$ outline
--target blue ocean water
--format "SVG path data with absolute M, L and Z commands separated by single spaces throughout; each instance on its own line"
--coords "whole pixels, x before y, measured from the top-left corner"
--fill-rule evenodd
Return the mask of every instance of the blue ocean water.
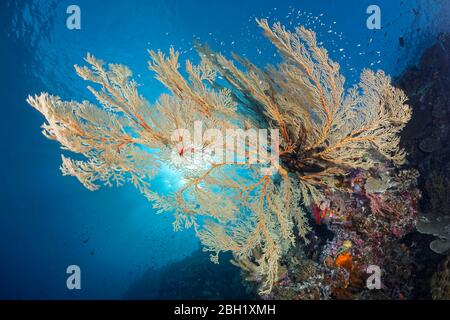
M 423 49 L 427 47 L 441 30 L 449 30 L 449 2 L 444 0 L 378 0 L 376 4 L 381 8 L 382 30 L 369 30 L 366 26 L 367 8 L 373 1 L 357 0 L 227 1 L 184 0 L 76 1 L 18 1 L 0 0 L 0 85 L 2 112 L 0 119 L 2 150 L 0 160 L 2 171 L 0 198 L 0 298 L 5 299 L 66 299 L 121 298 L 129 286 L 151 267 L 160 267 L 187 256 L 199 247 L 192 231 L 172 232 L 171 215 L 156 215 L 148 202 L 133 187 L 105 188 L 95 192 L 87 191 L 76 179 L 62 176 L 59 170 L 61 159 L 58 145 L 42 136 L 39 128 L 44 118 L 24 102 L 27 95 L 47 91 L 68 100 L 94 99 L 85 88 L 86 84 L 75 75 L 73 64 L 83 64 L 83 57 L 89 52 L 106 61 L 128 65 L 134 72 L 135 79 L 142 85 L 141 91 L 151 102 L 165 89 L 147 69 L 148 49 L 168 50 L 172 46 L 182 52 L 182 59 L 197 59 L 191 43 L 195 40 L 209 43 L 214 49 L 225 53 L 236 52 L 261 65 L 277 61 L 278 57 L 269 42 L 265 40 L 254 22 L 254 18 L 267 18 L 271 21 L 281 21 L 287 28 L 302 24 L 317 31 L 319 41 L 329 50 L 331 57 L 339 62 L 349 84 L 357 80 L 363 68 L 382 69 L 396 77 L 407 65 L 414 64 Z M 79 265 L 82 271 L 82 290 L 66 290 L 66 267 L 72 264 Z M 81 30 L 70 30 L 66 28 L 67 6 L 77 4 L 81 10 Z M 159 177 L 156 187 L 163 193 L 171 190 L 177 182 L 177 177 L 168 172 Z

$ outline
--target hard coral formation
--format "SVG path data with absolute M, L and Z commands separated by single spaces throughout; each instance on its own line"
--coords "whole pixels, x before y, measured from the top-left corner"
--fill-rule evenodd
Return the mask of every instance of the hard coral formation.
M 151 50 L 149 67 L 172 94 L 162 94 L 156 104 L 152 105 L 138 92 L 138 86 L 127 67 L 115 64 L 107 65 L 90 55 L 85 58 L 90 67 L 76 67 L 77 74 L 98 88 L 88 87 L 100 103 L 98 107 L 88 102 L 67 102 L 45 93 L 28 99 L 29 103 L 44 115 L 47 121 L 42 128 L 45 136 L 60 143 L 62 148 L 84 156 L 84 160 L 73 160 L 63 155 L 62 174 L 75 176 L 87 189 L 96 190 L 100 184 L 117 185 L 130 182 L 151 201 L 158 211 L 174 211 L 175 217 L 174 228 L 193 227 L 214 262 L 218 262 L 218 254 L 223 251 L 231 251 L 237 264 L 249 268 L 261 284 L 259 293 L 268 295 L 274 286 L 290 285 L 289 279 L 280 279 L 280 266 L 293 248 L 301 248 L 307 243 L 311 226 L 306 211 L 315 205 L 321 212 L 317 223 L 326 223 L 336 236 L 326 245 L 323 258 L 331 261 L 329 267 L 303 262 L 305 282 L 297 283 L 294 292 L 311 297 L 325 296 L 350 297 L 348 289 L 360 282 L 360 272 L 367 263 L 382 263 L 382 249 L 385 244 L 403 235 L 412 225 L 416 192 L 410 188 L 401 188 L 393 168 L 404 163 L 405 153 L 399 146 L 399 133 L 412 116 L 403 91 L 391 85 L 390 78 L 381 71 L 363 70 L 359 84 L 346 89 L 338 64 L 330 59 L 326 50 L 317 44 L 315 33 L 300 26 L 292 33 L 277 23 L 270 27 L 266 20 L 256 21 L 282 56 L 281 63 L 261 70 L 248 60 L 234 56 L 243 68 L 205 46 L 197 46 L 201 59 L 198 65 L 186 61 L 187 80 L 179 71 L 179 54 L 171 49 L 168 56 Z M 281 136 L 279 155 L 281 161 L 274 174 L 260 173 L 261 164 L 226 160 L 222 162 L 200 161 L 187 156 L 217 142 L 225 150 L 230 147 L 215 140 L 205 140 L 199 145 L 187 144 L 182 140 L 172 141 L 172 133 L 178 129 L 187 129 L 192 135 L 196 121 L 201 121 L 204 129 L 278 129 Z M 174 194 L 159 195 L 151 187 L 152 179 L 161 167 L 168 164 L 181 174 L 185 182 Z M 248 148 L 252 147 L 243 136 L 240 141 Z M 177 150 L 178 161 L 173 159 L 173 150 Z M 377 179 L 387 179 L 379 187 Z
M 428 196 L 429 204 L 425 208 L 425 213 L 420 216 L 417 222 L 417 230 L 422 233 L 435 236 L 438 238 L 430 243 L 430 249 L 437 253 L 443 254 L 450 250 L 450 197 L 448 197 L 448 190 L 450 186 L 450 180 L 445 176 L 445 172 L 439 171 L 431 173 L 425 183 L 425 187 L 424 189 Z
M 430 243 L 430 249 L 437 253 L 442 254 L 446 253 L 450 248 L 450 216 L 447 215 L 443 216 L 429 215 L 420 216 L 417 222 L 417 230 L 422 233 L 432 235 L 438 238 Z
M 450 256 L 447 257 L 441 264 L 438 269 L 433 276 L 431 280 L 431 294 L 433 299 L 438 300 L 450 300 Z

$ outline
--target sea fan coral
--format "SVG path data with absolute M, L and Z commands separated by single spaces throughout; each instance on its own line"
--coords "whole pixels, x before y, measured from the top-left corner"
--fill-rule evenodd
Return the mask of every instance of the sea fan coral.
M 304 209 L 325 200 L 325 190 L 341 189 L 340 179 L 352 169 L 369 170 L 380 162 L 398 165 L 404 161 L 405 153 L 399 147 L 399 132 L 410 119 L 410 109 L 405 103 L 406 97 L 402 91 L 393 87 L 388 76 L 381 71 L 363 70 L 359 84 L 347 89 L 337 63 L 330 60 L 326 50 L 317 44 L 315 33 L 302 27 L 290 32 L 277 23 L 270 27 L 266 20 L 256 20 L 283 57 L 281 64 L 260 70 L 248 60 L 234 56 L 243 68 L 238 68 L 235 63 L 205 46 L 196 45 L 201 57 L 199 65 L 186 61 L 187 79 L 179 71 L 179 53 L 171 49 L 168 56 L 151 50 L 149 68 L 172 93 L 161 95 L 153 106 L 138 91 L 138 86 L 127 67 L 115 64 L 106 65 L 88 53 L 86 59 L 89 67 L 74 66 L 79 76 L 95 84 L 98 88 L 88 87 L 99 102 L 100 107 L 87 102 L 67 102 L 46 93 L 28 98 L 28 102 L 45 116 L 47 122 L 43 126 L 43 133 L 47 138 L 58 141 L 64 149 L 83 155 L 86 160 L 73 160 L 63 155 L 62 173 L 76 177 L 88 190 L 97 190 L 100 184 L 119 186 L 129 181 L 150 200 L 158 211 L 170 211 L 175 213 L 174 228 L 193 227 L 206 250 L 213 252 L 212 260 L 217 262 L 220 251 L 233 251 L 234 259 L 251 262 L 253 273 L 262 279 L 260 294 L 269 293 L 279 274 L 279 260 L 295 242 L 296 234 L 305 239 L 310 229 Z M 168 165 L 181 174 L 185 182 L 175 193 L 162 195 L 152 190 L 152 179 L 161 167 Z M 217 135 L 209 136 L 194 142 L 185 140 L 185 135 L 176 135 L 180 130 L 194 137 L 202 129 L 218 129 L 222 132 L 238 131 L 231 146 Z M 276 128 L 281 133 L 280 144 L 252 144 L 249 134 L 261 128 L 269 128 L 271 140 L 276 142 Z M 211 146 L 236 154 L 240 144 L 245 147 L 243 157 L 227 157 L 217 162 Z M 275 163 L 275 172 L 264 171 L 267 162 Z M 256 149 L 260 161 L 249 161 Z M 226 82 L 217 80 L 219 74 Z

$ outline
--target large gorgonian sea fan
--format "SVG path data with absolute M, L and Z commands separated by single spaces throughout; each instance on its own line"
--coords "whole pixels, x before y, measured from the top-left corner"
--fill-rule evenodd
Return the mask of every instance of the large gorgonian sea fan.
M 400 166 L 406 155 L 399 147 L 399 132 L 409 120 L 411 115 L 404 93 L 390 84 L 390 78 L 382 72 L 362 71 L 360 83 L 346 90 L 338 64 L 330 60 L 326 50 L 317 45 L 315 33 L 302 27 L 290 32 L 277 23 L 270 27 L 266 20 L 257 20 L 269 40 L 275 45 L 282 57 L 282 63 L 261 70 L 247 60 L 234 56 L 241 68 L 220 54 L 215 53 L 205 46 L 196 46 L 201 56 L 198 66 L 186 60 L 187 80 L 179 71 L 178 53 L 171 49 L 168 56 L 151 50 L 149 68 L 172 93 L 161 95 L 154 106 L 138 93 L 138 84 L 131 79 L 132 73 L 126 66 L 115 64 L 108 65 L 88 54 L 86 60 L 90 67 L 74 66 L 79 76 L 95 84 L 90 90 L 99 102 L 100 107 L 87 102 L 63 101 L 58 97 L 44 93 L 28 98 L 28 103 L 42 113 L 47 121 L 43 126 L 44 136 L 59 142 L 64 149 L 84 156 L 84 160 L 74 160 L 62 155 L 62 173 L 76 177 L 88 190 L 97 190 L 101 184 L 119 186 L 128 181 L 149 199 L 157 211 L 175 212 L 174 229 L 193 227 L 206 250 L 214 253 L 210 257 L 217 263 L 220 251 L 232 251 L 235 259 L 254 263 L 256 274 L 262 279 L 260 294 L 268 294 L 277 278 L 280 259 L 294 243 L 297 235 L 304 239 L 310 229 L 305 209 L 324 200 L 324 190 L 339 190 L 339 179 L 354 168 L 367 170 L 382 162 Z M 202 121 L 203 129 L 274 128 L 280 131 L 280 164 L 275 175 L 261 174 L 260 165 L 234 161 L 195 163 L 188 171 L 182 161 L 174 161 L 173 151 L 181 141 L 172 141 L 171 136 L 176 129 L 192 129 L 196 121 Z M 181 174 L 184 182 L 174 193 L 160 194 L 151 189 L 153 176 L 166 164 Z M 212 141 L 205 140 L 201 146 L 185 146 L 191 149 L 202 148 Z M 177 154 L 183 159 L 184 151 Z

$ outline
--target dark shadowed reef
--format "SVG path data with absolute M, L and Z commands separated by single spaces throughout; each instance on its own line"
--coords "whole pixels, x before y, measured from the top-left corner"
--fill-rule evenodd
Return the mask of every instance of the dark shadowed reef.
M 425 51 L 418 64 L 405 70 L 396 81 L 398 86 L 403 89 L 409 98 L 409 103 L 413 110 L 413 117 L 403 132 L 402 141 L 409 154 L 408 165 L 420 171 L 419 186 L 422 192 L 422 200 L 420 204 L 420 214 L 418 218 L 417 229 L 421 232 L 416 232 L 406 237 L 415 258 L 414 278 L 415 292 L 414 298 L 450 299 L 450 293 L 448 259 L 445 255 L 445 243 L 448 243 L 448 229 L 450 216 L 450 198 L 447 193 L 450 185 L 450 144 L 449 140 L 450 122 L 450 33 L 439 35 L 435 44 Z M 437 232 L 433 228 L 447 231 Z M 439 250 L 442 254 L 434 252 Z
M 125 299 L 251 299 L 256 297 L 256 288 L 244 287 L 241 280 L 239 269 L 228 262 L 231 258 L 231 254 L 224 254 L 219 265 L 214 264 L 210 262 L 208 253 L 204 253 L 199 249 L 183 260 L 170 264 L 165 267 L 158 269 L 150 269 L 146 271 L 140 279 L 131 285 L 123 297 Z

